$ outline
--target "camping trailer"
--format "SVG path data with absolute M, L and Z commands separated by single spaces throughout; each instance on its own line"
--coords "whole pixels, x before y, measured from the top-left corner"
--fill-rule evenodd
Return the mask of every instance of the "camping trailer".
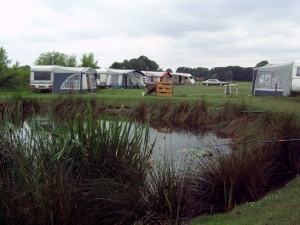
M 143 71 L 143 72 L 145 75 L 146 84 L 147 83 L 166 82 L 172 81 L 175 85 L 190 84 L 194 85 L 195 83 L 194 77 L 190 74 L 184 73 L 174 73 L 158 71 L 152 72 L 154 71 Z
M 143 72 L 136 70 L 124 69 L 97 69 L 97 84 L 98 88 L 100 88 L 104 86 L 109 87 L 114 87 L 121 88 L 119 87 L 126 88 L 140 88 L 144 86 L 144 78 L 143 80 L 144 75 Z
M 191 74 L 185 73 L 171 73 L 172 77 L 171 79 L 174 83 L 174 84 L 178 85 L 185 84 L 195 85 L 195 81 L 193 76 Z
M 253 72 L 252 89 L 252 95 L 267 95 L 286 96 L 290 96 L 295 94 L 300 93 L 300 60 L 296 60 L 296 61 L 288 63 L 269 64 L 262 67 L 254 68 Z
M 97 73 L 96 84 L 97 82 L 97 88 L 98 88 L 102 89 L 107 87 L 107 69 L 96 69 Z
M 151 84 L 159 82 L 167 82 L 171 81 L 171 78 L 172 76 L 170 72 L 156 71 L 142 71 L 145 75 L 144 80 L 146 84 Z
M 30 70 L 30 88 L 35 90 L 44 91 L 48 91 L 54 93 L 65 93 L 85 91 L 92 91 L 96 90 L 96 77 L 97 73 L 94 69 L 87 67 L 69 67 L 46 65 L 46 66 L 43 65 L 39 66 L 32 66 Z
M 30 88 L 34 90 L 50 92 L 52 92 L 53 85 L 54 69 L 55 68 L 59 67 L 58 66 L 52 65 L 46 65 L 44 66 L 32 66 L 30 69 Z

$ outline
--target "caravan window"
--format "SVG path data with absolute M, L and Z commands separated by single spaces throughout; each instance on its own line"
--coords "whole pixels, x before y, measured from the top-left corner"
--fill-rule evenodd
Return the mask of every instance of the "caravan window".
M 75 74 L 73 75 L 72 75 L 66 79 L 61 86 L 61 89 L 76 90 L 80 90 L 80 76 L 79 74 Z
M 34 72 L 34 80 L 51 80 L 51 72 L 47 72 L 39 71 L 38 72 Z
M 296 76 L 300 76 L 300 67 L 297 67 L 297 72 Z
M 282 89 L 282 81 L 281 77 L 277 74 L 272 72 L 260 72 L 257 74 L 257 78 L 256 87 L 262 89 L 273 89 L 277 87 L 278 89 Z

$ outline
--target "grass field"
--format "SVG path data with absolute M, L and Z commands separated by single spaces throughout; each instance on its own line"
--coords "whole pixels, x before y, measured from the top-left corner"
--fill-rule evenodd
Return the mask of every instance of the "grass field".
M 250 110 L 286 112 L 297 112 L 300 116 L 300 97 L 286 97 L 264 96 L 251 96 L 251 82 L 237 82 L 238 86 L 237 91 L 238 91 L 237 95 L 234 89 L 232 88 L 234 95 L 228 96 L 224 95 L 225 87 L 221 86 L 205 86 L 199 83 L 193 86 L 182 85 L 173 87 L 173 97 L 157 97 L 153 94 L 149 96 L 142 96 L 142 92 L 146 92 L 146 89 L 118 89 L 110 88 L 98 90 L 96 93 L 85 93 L 71 94 L 75 96 L 94 97 L 100 102 L 110 104 L 131 105 L 138 104 L 141 100 L 146 102 L 149 101 L 158 101 L 156 102 L 165 101 L 195 101 L 204 100 L 208 103 L 217 107 L 223 104 L 227 101 L 229 101 L 246 104 Z M 50 100 L 61 96 L 67 95 L 65 94 L 34 93 L 30 91 L 21 93 L 13 92 L 0 92 L 0 99 L 2 99 L 13 96 L 17 97 L 19 96 L 40 99 L 44 101 Z

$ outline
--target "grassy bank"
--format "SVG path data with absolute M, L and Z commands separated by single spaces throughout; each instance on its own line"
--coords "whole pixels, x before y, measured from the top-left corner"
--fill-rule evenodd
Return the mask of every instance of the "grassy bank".
M 300 178 L 299 176 L 290 182 L 284 187 L 270 193 L 265 196 L 260 200 L 255 202 L 249 202 L 245 204 L 237 206 L 230 212 L 228 213 L 202 216 L 194 220 L 189 223 L 191 225 L 260 225 L 264 224 L 281 225 L 298 225 L 300 220 L 300 204 L 299 200 L 300 196 Z

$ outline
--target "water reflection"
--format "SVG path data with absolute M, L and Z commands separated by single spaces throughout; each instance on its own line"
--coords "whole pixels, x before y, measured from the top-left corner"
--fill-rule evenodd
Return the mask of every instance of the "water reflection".
M 230 153 L 229 139 L 219 138 L 214 132 L 209 132 L 198 134 L 193 133 L 188 131 L 181 131 L 170 129 L 172 128 L 165 127 L 161 128 L 150 128 L 150 136 L 151 140 L 156 140 L 155 148 L 154 149 L 155 157 L 160 160 L 164 156 L 169 156 L 181 162 L 188 159 L 195 159 L 201 157 L 212 156 L 218 152 L 226 153 Z

